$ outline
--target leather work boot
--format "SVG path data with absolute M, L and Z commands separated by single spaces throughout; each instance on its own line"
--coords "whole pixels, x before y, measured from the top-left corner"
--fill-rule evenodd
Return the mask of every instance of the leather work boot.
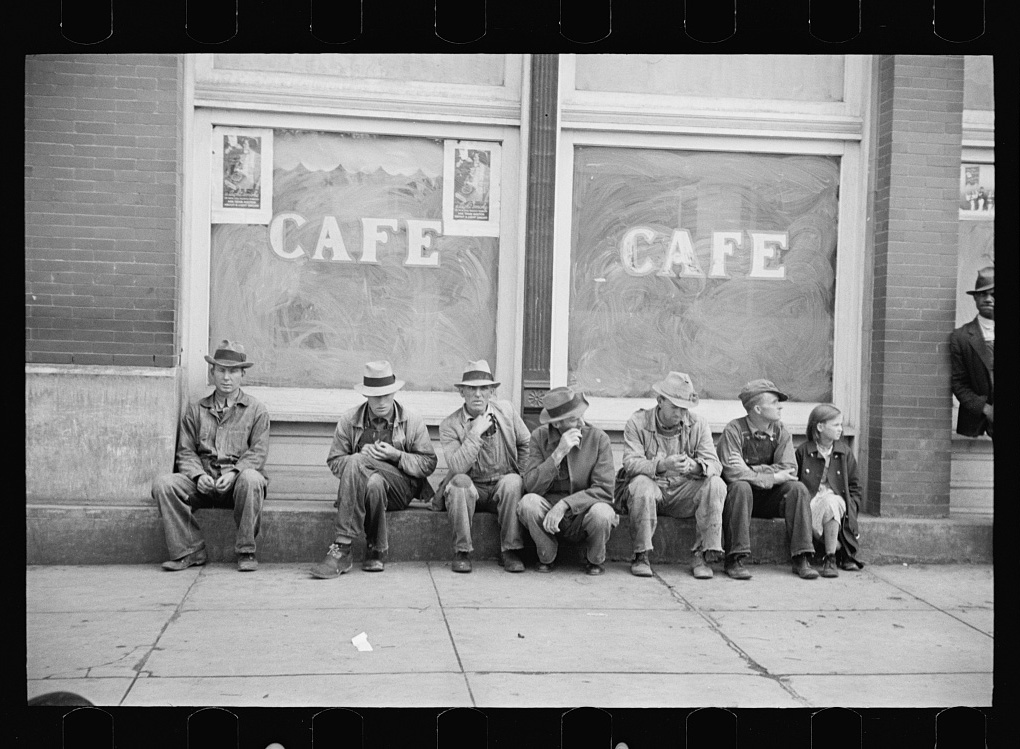
M 523 572 L 525 567 L 516 550 L 508 550 L 500 554 L 499 564 L 503 567 L 505 571 L 513 573 Z
M 338 577 L 351 569 L 353 561 L 353 554 L 350 544 L 333 543 L 329 548 L 323 561 L 311 567 L 309 571 L 312 576 L 321 579 L 329 579 Z
M 585 566 L 586 574 L 594 576 L 601 575 L 605 572 L 603 564 L 598 564 L 587 562 Z
M 366 550 L 366 554 L 361 566 L 363 571 L 368 572 L 380 572 L 384 571 L 384 562 L 382 561 L 381 554 L 379 551 L 368 549 L 370 550 Z
M 838 577 L 838 572 L 835 557 L 834 555 L 825 555 L 821 572 L 821 577 L 832 578 Z
M 169 560 L 161 564 L 163 569 L 169 571 L 180 571 L 188 568 L 192 566 L 200 566 L 205 564 L 207 560 L 206 550 L 201 549 L 175 560 Z
M 712 568 L 705 563 L 703 551 L 694 551 L 692 557 L 692 574 L 695 579 L 711 579 L 714 574 Z
M 238 571 L 245 572 L 256 571 L 258 568 L 258 563 L 254 553 L 242 553 L 237 555 L 237 567 Z
M 470 573 L 472 570 L 472 565 L 467 552 L 456 551 L 452 563 L 452 571 L 460 573 Z
M 752 577 L 751 572 L 744 567 L 742 561 L 743 556 L 731 556 L 726 559 L 725 566 L 725 571 L 728 576 L 734 579 L 746 580 Z
M 803 579 L 815 579 L 819 577 L 819 573 L 810 565 L 808 554 L 801 554 L 796 557 L 792 564 L 792 572 Z
M 653 577 L 653 572 L 649 562 L 647 552 L 643 551 L 636 554 L 631 564 L 630 570 L 633 575 L 641 577 Z

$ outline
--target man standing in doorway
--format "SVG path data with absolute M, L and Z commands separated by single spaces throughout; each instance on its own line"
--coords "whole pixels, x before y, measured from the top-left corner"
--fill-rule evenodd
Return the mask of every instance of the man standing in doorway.
M 177 472 L 157 477 L 150 490 L 158 506 L 171 559 L 163 563 L 163 569 L 178 571 L 207 562 L 204 539 L 191 509 L 202 507 L 232 507 L 236 526 L 235 549 L 238 571 L 255 571 L 257 567 L 255 539 L 259 530 L 261 511 L 268 481 L 263 472 L 268 450 L 270 423 L 269 412 L 261 402 L 240 390 L 245 371 L 255 363 L 247 359 L 243 345 L 223 339 L 212 356 L 205 356 L 215 389 L 211 394 L 188 406 L 180 422 L 176 459 Z
M 974 298 L 978 313 L 974 320 L 954 330 L 950 336 L 951 374 L 951 389 L 960 404 L 956 432 L 962 435 L 976 437 L 986 433 L 993 438 L 993 417 L 994 389 L 993 366 L 995 331 L 994 312 L 994 266 L 988 266 L 979 271 L 974 290 L 965 292 Z

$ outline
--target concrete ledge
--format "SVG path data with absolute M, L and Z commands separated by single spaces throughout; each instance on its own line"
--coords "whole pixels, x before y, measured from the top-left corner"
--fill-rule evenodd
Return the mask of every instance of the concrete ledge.
M 134 564 L 162 562 L 167 556 L 159 515 L 154 506 L 110 506 L 94 507 L 29 504 L 26 510 L 27 564 Z M 992 518 L 911 519 L 861 516 L 861 559 L 867 563 L 992 563 Z M 259 559 L 269 562 L 318 561 L 330 543 L 334 508 L 327 502 L 270 501 L 265 505 L 259 539 Z M 433 512 L 415 503 L 409 510 L 389 515 L 390 561 L 447 560 L 451 555 L 452 543 L 446 513 Z M 694 521 L 662 517 L 654 537 L 653 562 L 688 563 L 694 538 Z M 223 509 L 201 509 L 195 514 L 204 531 L 210 559 L 215 562 L 233 561 L 234 527 L 231 512 Z M 752 520 L 752 561 L 759 564 L 785 563 L 788 557 L 783 520 Z M 499 551 L 498 528 L 494 514 L 476 513 L 473 526 L 474 559 L 496 559 Z M 628 516 L 624 515 L 611 536 L 607 555 L 615 562 L 632 558 Z M 582 562 L 581 546 L 562 545 L 558 560 L 565 563 Z M 524 560 L 534 563 L 534 547 L 529 538 Z M 360 559 L 364 551 L 364 540 L 355 542 L 355 554 Z

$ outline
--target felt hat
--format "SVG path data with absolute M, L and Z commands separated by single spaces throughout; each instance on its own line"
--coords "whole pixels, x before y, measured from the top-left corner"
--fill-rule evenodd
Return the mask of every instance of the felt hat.
M 772 381 L 765 379 L 759 379 L 748 382 L 740 392 L 739 397 L 742 403 L 745 407 L 752 398 L 763 393 L 775 393 L 780 401 L 785 401 L 789 400 L 789 396 L 778 389 Z
M 974 290 L 965 292 L 969 295 L 974 295 L 978 293 L 990 290 L 994 290 L 994 266 L 989 266 L 979 269 Z
M 226 340 L 222 340 L 217 346 L 212 356 L 206 355 L 203 357 L 208 363 L 225 367 L 232 367 L 247 368 L 253 366 L 254 362 L 247 359 L 244 347 L 241 343 Z
M 366 363 L 364 368 L 363 383 L 352 386 L 355 391 L 365 396 L 379 396 L 393 393 L 399 390 L 405 385 L 405 381 L 395 378 L 390 362 L 383 360 Z
M 570 387 L 558 387 L 547 392 L 543 399 L 543 409 L 539 416 L 540 424 L 554 423 L 569 418 L 580 416 L 585 412 L 589 405 L 582 393 L 575 393 Z
M 668 400 L 676 406 L 684 408 L 692 408 L 698 405 L 699 397 L 688 374 L 680 372 L 672 371 L 660 382 L 651 386 L 654 391 Z
M 461 382 L 455 383 L 458 386 L 471 386 L 475 387 L 490 386 L 498 387 L 500 383 L 493 380 L 491 370 L 486 360 L 480 360 L 476 361 L 469 361 L 463 372 Z

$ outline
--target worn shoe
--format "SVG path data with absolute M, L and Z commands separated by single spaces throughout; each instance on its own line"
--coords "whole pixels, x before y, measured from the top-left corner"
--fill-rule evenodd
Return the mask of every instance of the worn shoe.
M 207 560 L 206 550 L 201 549 L 175 560 L 168 560 L 162 564 L 162 569 L 170 571 L 180 571 L 188 568 L 192 566 L 200 566 L 205 564 Z
M 697 579 L 711 579 L 714 575 L 712 568 L 706 564 L 703 552 L 697 551 L 693 552 L 691 569 L 693 577 Z
M 508 550 L 501 553 L 499 563 L 507 572 L 516 573 L 523 572 L 525 567 L 516 550 Z
M 604 573 L 604 566 L 601 564 L 596 564 L 587 562 L 585 567 L 586 574 L 594 576 L 601 575 Z
M 742 560 L 743 556 L 733 556 L 728 558 L 725 563 L 725 572 L 730 578 L 744 580 L 752 578 L 751 572 L 743 566 Z
M 353 554 L 350 544 L 333 543 L 329 548 L 323 561 L 311 567 L 309 571 L 312 576 L 321 579 L 329 579 L 338 577 L 351 569 L 353 561 Z
M 237 555 L 237 567 L 238 571 L 245 572 L 256 571 L 259 566 L 254 553 L 242 553 Z
M 648 557 L 647 552 L 643 551 L 636 554 L 631 564 L 630 570 L 633 575 L 641 577 L 653 577 L 653 572 Z
M 537 566 L 536 571 L 542 573 L 548 573 L 552 571 L 555 562 L 544 563 L 540 561 Z
M 366 550 L 366 555 L 361 566 L 363 571 L 368 572 L 380 572 L 384 571 L 384 564 L 381 557 L 381 552 L 374 550 Z
M 838 563 L 838 567 L 843 570 L 848 571 L 859 571 L 860 567 L 856 561 L 848 557 L 843 557 Z
M 703 550 L 703 556 L 705 563 L 710 565 L 714 563 L 723 562 L 725 555 L 723 551 L 719 550 Z
M 802 579 L 815 579 L 819 577 L 819 573 L 810 565 L 809 558 L 810 554 L 801 554 L 796 557 L 792 564 L 792 572 L 797 575 Z
M 821 572 L 821 576 L 827 578 L 833 578 L 838 577 L 837 567 L 834 555 L 825 555 Z
M 451 565 L 454 572 L 463 573 L 470 573 L 472 570 L 472 565 L 467 552 L 457 551 L 455 554 Z

